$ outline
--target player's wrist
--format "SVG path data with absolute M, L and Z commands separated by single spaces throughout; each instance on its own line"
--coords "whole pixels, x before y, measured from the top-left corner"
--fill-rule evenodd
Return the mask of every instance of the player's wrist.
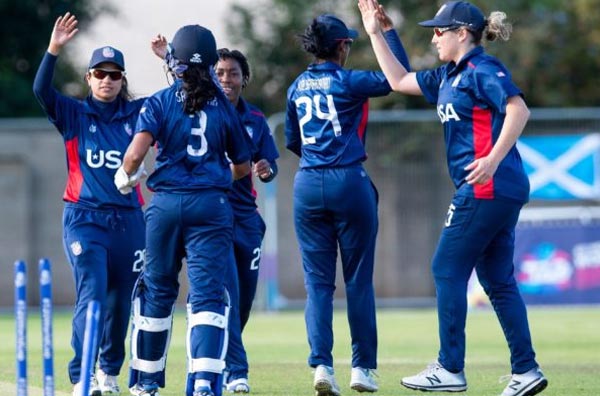
M 268 172 L 266 176 L 262 176 L 265 174 L 262 174 L 258 177 L 263 181 L 272 179 L 274 175 L 274 172 L 272 167 L 269 167 L 269 168 Z

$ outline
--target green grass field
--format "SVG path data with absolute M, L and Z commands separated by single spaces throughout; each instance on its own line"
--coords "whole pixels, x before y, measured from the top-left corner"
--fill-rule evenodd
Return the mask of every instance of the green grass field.
M 549 381 L 549 386 L 542 394 L 548 396 L 600 396 L 600 307 L 560 308 L 530 308 L 529 317 L 537 357 Z M 308 350 L 302 312 L 284 312 L 275 314 L 258 313 L 253 315 L 245 332 L 244 337 L 250 361 L 250 381 L 253 395 L 313 395 L 311 369 L 305 364 Z M 434 310 L 380 310 L 378 314 L 379 344 L 379 395 L 425 395 L 423 393 L 406 389 L 399 384 L 400 377 L 418 372 L 437 356 L 437 318 Z M 499 377 L 510 373 L 507 348 L 495 316 L 490 310 L 469 312 L 467 332 L 467 351 L 466 372 L 469 390 L 463 394 L 477 396 L 499 395 L 506 384 L 498 381 Z M 167 387 L 160 396 L 183 396 L 185 373 L 185 315 L 181 310 L 176 317 L 168 362 Z M 70 311 L 60 311 L 55 314 L 54 323 L 55 370 L 57 396 L 70 396 L 71 388 L 67 378 L 66 365 L 70 357 Z M 15 395 L 14 322 L 12 314 L 5 312 L 0 315 L 0 395 Z M 335 342 L 334 352 L 336 375 L 344 396 L 356 393 L 349 388 L 350 366 L 350 351 L 348 330 L 345 313 L 339 310 L 334 318 Z M 40 327 L 38 311 L 32 307 L 29 311 L 29 396 L 41 395 L 41 376 Z M 127 387 L 127 370 L 123 369 L 120 379 L 121 388 Z M 446 393 L 430 393 L 437 396 Z

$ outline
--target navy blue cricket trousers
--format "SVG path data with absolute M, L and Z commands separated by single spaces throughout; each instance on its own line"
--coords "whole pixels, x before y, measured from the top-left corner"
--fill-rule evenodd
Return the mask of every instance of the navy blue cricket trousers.
M 226 286 L 230 293 L 232 304 L 230 315 L 229 342 L 226 359 L 229 382 L 239 378 L 248 378 L 248 361 L 242 339 L 242 332 L 249 318 L 257 287 L 262 243 L 266 229 L 265 223 L 257 210 L 253 214 L 234 215 L 234 234 L 233 249 L 234 259 L 226 281 Z
M 224 284 L 227 268 L 231 260 L 233 215 L 226 192 L 220 189 L 207 189 L 194 192 L 155 192 L 146 211 L 147 232 L 146 239 L 146 265 L 141 277 L 144 286 L 142 315 L 157 318 L 165 318 L 170 316 L 179 292 L 179 273 L 182 267 L 182 260 L 186 257 L 187 273 L 187 280 L 189 288 L 188 301 L 193 313 L 204 312 L 214 312 L 222 315 L 225 309 Z M 193 357 L 219 358 L 223 348 L 223 330 L 212 326 L 195 326 L 188 334 L 188 349 Z M 162 357 L 166 335 L 162 333 L 144 333 L 135 341 L 144 358 L 154 360 Z M 140 372 L 139 384 L 161 383 L 165 373 L 150 373 Z M 212 373 L 196 372 L 193 377 L 212 380 L 214 376 Z
M 500 200 L 486 200 L 460 196 L 454 196 L 446 220 L 432 263 L 432 267 L 437 295 L 440 347 L 438 362 L 448 370 L 456 372 L 463 370 L 465 355 L 465 329 L 467 310 L 467 283 L 474 267 L 480 282 L 489 297 L 502 328 L 510 350 L 512 373 L 523 373 L 537 366 L 531 340 L 525 304 L 522 299 L 514 275 L 514 233 L 522 203 Z
M 294 221 L 302 258 L 307 299 L 305 310 L 305 318 L 310 350 L 308 364 L 312 367 L 322 364 L 333 367 L 333 335 L 332 326 L 337 254 L 339 246 L 344 281 L 346 289 L 347 313 L 352 343 L 352 367 L 375 369 L 377 365 L 377 333 L 373 277 L 375 244 L 378 227 L 377 208 L 377 193 L 363 166 L 357 165 L 348 167 L 334 168 L 300 169 L 296 174 L 294 184 Z
M 76 298 L 73 318 L 71 345 L 75 354 L 68 366 L 69 377 L 72 383 L 79 383 L 87 306 L 92 299 L 101 303 L 101 317 L 98 330 L 98 348 L 96 352 L 100 368 L 106 373 L 114 376 L 118 375 L 125 358 L 125 341 L 130 317 L 132 289 L 144 263 L 145 235 L 145 224 L 142 209 L 92 209 L 66 203 L 63 214 L 63 242 L 65 253 L 72 268 L 76 291 Z

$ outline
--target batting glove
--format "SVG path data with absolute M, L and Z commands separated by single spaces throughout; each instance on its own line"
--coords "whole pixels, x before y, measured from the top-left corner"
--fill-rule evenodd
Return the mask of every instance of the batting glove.
M 146 174 L 143 162 L 138 168 L 134 174 L 128 175 L 122 166 L 119 167 L 116 172 L 114 178 L 114 183 L 117 188 L 121 194 L 125 195 L 130 193 L 133 191 L 133 187 L 138 183 L 140 179 L 146 175 Z

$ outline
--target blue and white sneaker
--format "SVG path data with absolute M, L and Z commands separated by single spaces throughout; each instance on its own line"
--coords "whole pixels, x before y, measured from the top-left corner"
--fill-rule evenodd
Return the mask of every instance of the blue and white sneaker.
M 210 388 L 202 386 L 195 389 L 193 393 L 193 396 L 214 396 L 214 394 Z
M 440 363 L 436 361 L 428 366 L 425 370 L 413 376 L 402 378 L 401 384 L 406 387 L 412 389 L 424 391 L 437 391 L 458 392 L 467 391 L 467 383 L 463 370 L 459 373 L 453 373 L 445 369 Z
M 134 396 L 160 396 L 158 390 L 159 388 L 157 384 L 153 383 L 154 384 L 144 385 L 136 384 L 132 387 L 128 390 L 130 390 L 130 394 Z
M 226 385 L 226 390 L 231 393 L 250 393 L 250 389 L 247 378 L 238 378 L 234 380 L 233 380 Z
M 366 369 L 359 367 L 353 367 L 351 372 L 351 376 L 350 387 L 354 390 L 360 392 L 375 392 L 379 389 L 377 383 L 373 377 L 377 375 L 374 369 Z
M 121 392 L 118 382 L 117 378 L 118 377 L 106 374 L 103 370 L 99 369 L 96 374 L 97 382 L 103 396 L 120 396 Z
M 501 378 L 501 382 L 506 379 L 510 379 L 509 383 L 500 396 L 533 396 L 543 391 L 549 383 L 538 366 L 522 374 L 514 374 Z
M 318 365 L 315 370 L 313 386 L 316 392 L 316 396 L 340 396 L 340 390 L 335 379 L 334 375 L 334 371 L 332 367 L 327 366 L 323 365 Z

